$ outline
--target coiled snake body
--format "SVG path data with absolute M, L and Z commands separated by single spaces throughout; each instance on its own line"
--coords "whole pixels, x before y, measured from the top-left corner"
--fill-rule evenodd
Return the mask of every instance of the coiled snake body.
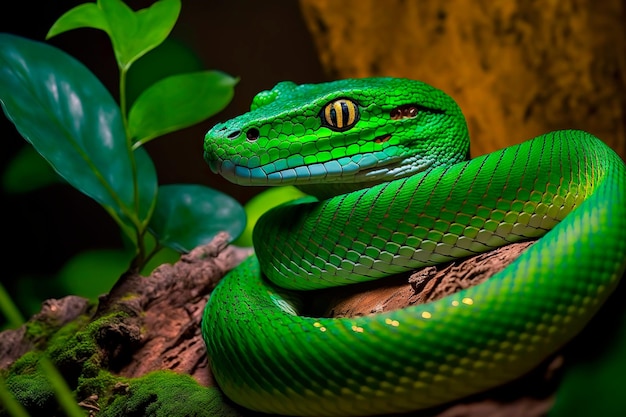
M 205 138 L 205 157 L 212 169 L 234 182 L 245 184 L 294 184 L 319 198 L 282 205 L 265 214 L 254 229 L 255 254 L 225 277 L 211 295 L 204 314 L 202 328 L 214 377 L 230 399 L 252 410 L 289 415 L 369 415 L 423 409 L 467 396 L 515 379 L 533 368 L 580 331 L 611 293 L 626 268 L 626 167 L 619 157 L 598 139 L 582 131 L 556 131 L 505 149 L 467 161 L 469 139 L 463 115 L 453 100 L 442 92 L 418 81 L 389 78 L 370 78 L 301 86 L 285 82 L 256 96 L 250 112 L 214 127 Z M 485 282 L 430 303 L 364 317 L 346 318 L 317 318 L 297 315 L 305 293 L 293 290 L 320 288 L 373 279 L 482 252 L 508 243 L 543 236 L 508 267 Z

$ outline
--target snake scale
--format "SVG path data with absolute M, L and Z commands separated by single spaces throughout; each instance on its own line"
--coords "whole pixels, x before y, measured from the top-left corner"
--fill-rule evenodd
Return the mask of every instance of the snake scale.
M 438 89 L 418 81 L 393 78 L 369 78 L 300 85 L 284 81 L 254 97 L 250 112 L 214 126 L 205 137 L 205 158 L 213 171 L 238 184 L 267 185 L 294 184 L 312 196 L 267 211 L 254 228 L 254 254 L 232 271 L 215 287 L 204 312 L 202 329 L 214 378 L 227 396 L 244 407 L 268 413 L 291 415 L 371 415 L 425 409 L 486 390 L 526 374 L 580 331 L 612 292 L 626 269 L 626 168 L 623 161 L 599 139 L 582 131 L 555 131 L 508 148 L 468 160 L 469 137 L 464 116 L 454 100 Z M 370 280 L 480 253 L 509 243 L 541 237 L 509 266 L 486 281 L 433 302 L 362 317 L 328 318 L 299 315 L 308 290 Z

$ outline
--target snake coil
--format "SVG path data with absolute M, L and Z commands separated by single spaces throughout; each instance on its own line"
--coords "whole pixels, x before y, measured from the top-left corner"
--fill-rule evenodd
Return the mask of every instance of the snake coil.
M 385 78 L 340 81 L 316 85 L 279 84 L 246 114 L 214 127 L 206 136 L 205 157 L 213 170 L 238 183 L 302 185 L 324 197 L 318 201 L 300 201 L 275 208 L 264 215 L 254 229 L 255 254 L 231 271 L 212 292 L 204 314 L 202 328 L 214 377 L 229 398 L 252 410 L 289 415 L 370 415 L 425 409 L 492 388 L 527 373 L 579 332 L 613 291 L 626 267 L 626 168 L 623 161 L 599 139 L 582 131 L 558 131 L 466 162 L 461 159 L 467 153 L 466 128 L 460 112 L 448 96 L 418 81 Z M 514 262 L 483 283 L 430 303 L 363 317 L 329 319 L 298 315 L 305 292 L 297 291 L 373 279 L 482 252 L 511 242 L 541 237 Z M 257 128 L 259 136 L 253 143 L 229 133 Z M 415 108 L 407 118 L 393 109 Z M 452 155 L 444 162 L 442 155 L 448 147 Z

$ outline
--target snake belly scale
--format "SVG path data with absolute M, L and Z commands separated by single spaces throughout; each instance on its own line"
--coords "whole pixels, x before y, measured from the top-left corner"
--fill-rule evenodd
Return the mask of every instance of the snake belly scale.
M 372 415 L 423 409 L 453 401 L 510 381 L 531 370 L 580 331 L 612 292 L 626 268 L 626 168 L 623 161 L 600 140 L 583 131 L 558 131 L 467 161 L 469 139 L 463 115 L 452 99 L 439 90 L 417 81 L 392 78 L 370 78 L 301 85 L 285 82 L 254 97 L 251 111 L 211 129 L 205 138 L 205 158 L 214 171 L 239 184 L 264 185 L 294 184 L 314 196 L 269 210 L 254 229 L 255 254 L 231 271 L 212 292 L 204 314 L 202 328 L 214 377 L 227 396 L 248 409 L 283 415 Z M 307 290 L 375 279 L 471 255 L 528 238 L 541 238 L 504 270 L 482 283 L 430 303 L 362 317 L 346 318 L 307 317 L 299 314 Z

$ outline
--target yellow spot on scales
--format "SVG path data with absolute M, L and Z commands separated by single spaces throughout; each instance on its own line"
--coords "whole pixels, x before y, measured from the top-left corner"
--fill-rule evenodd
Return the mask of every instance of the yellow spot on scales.
M 322 324 L 318 322 L 315 322 L 313 325 L 321 331 L 324 332 L 327 330 L 323 325 L 322 327 Z

